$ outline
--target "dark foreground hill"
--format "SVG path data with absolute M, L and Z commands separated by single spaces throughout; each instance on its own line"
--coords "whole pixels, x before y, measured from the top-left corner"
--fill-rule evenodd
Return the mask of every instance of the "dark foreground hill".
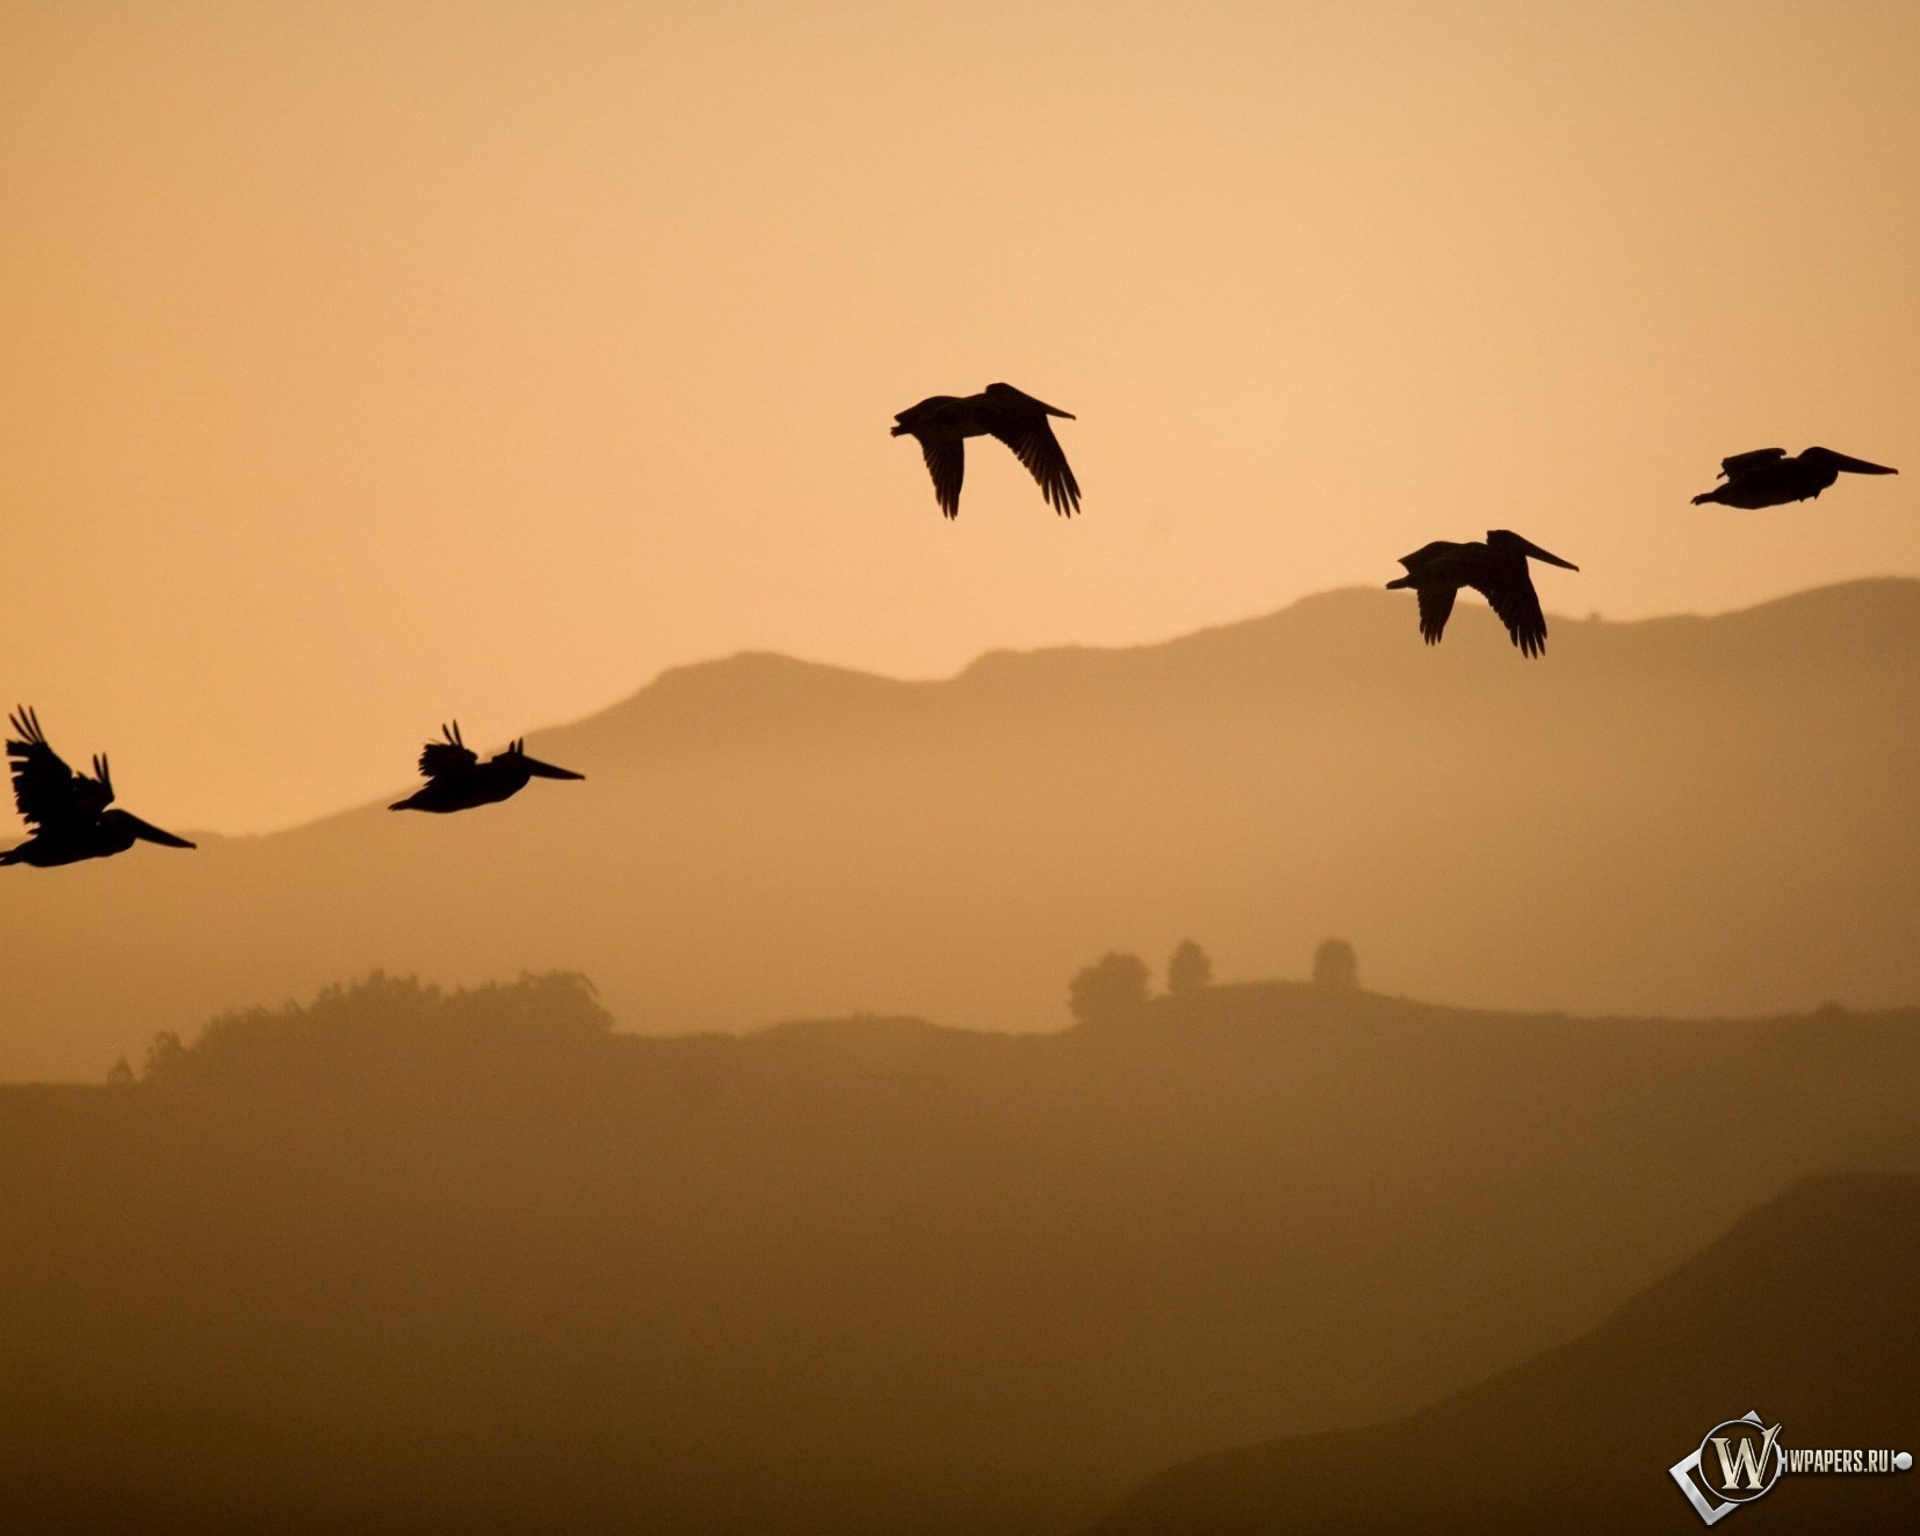
M 1388 1419 L 1571 1337 L 1799 1177 L 1832 1167 L 1920 1168 L 1920 1018 L 1911 1012 L 1690 1024 L 1479 1013 L 1287 984 L 1208 988 L 1060 1035 L 995 1037 L 882 1018 L 792 1025 L 747 1037 L 622 1037 L 580 982 L 560 978 L 450 997 L 387 981 L 220 1025 L 190 1049 L 162 1049 L 139 1086 L 0 1089 L 0 1529 L 141 1532 L 480 1532 L 1047 1533 L 1082 1528 L 1158 1469 L 1225 1444 Z
M 1920 1436 L 1920 1177 L 1852 1174 L 1808 1180 L 1737 1224 L 1732 1231 L 1579 1340 L 1397 1422 L 1376 1428 L 1298 1437 L 1213 1455 L 1161 1475 L 1097 1528 L 1098 1536 L 1352 1536 L 1356 1533 L 1688 1533 L 1706 1528 L 1667 1473 L 1716 1425 L 1756 1409 L 1790 1448 L 1916 1450 Z M 1920 1530 L 1920 1472 L 1874 1476 L 1788 1475 L 1761 1498 L 1722 1517 L 1739 1533 L 1790 1532 L 1859 1536 Z
M 533 738 L 537 754 L 588 774 L 585 784 L 538 784 L 512 803 L 445 819 L 368 808 L 269 838 L 210 841 L 193 855 L 148 848 L 91 866 L 0 872 L 0 1079 L 97 1078 L 155 1028 L 187 1029 L 227 1008 L 298 995 L 376 967 L 470 983 L 526 969 L 590 973 L 624 1026 L 645 1032 L 745 1028 L 771 1018 L 905 1010 L 995 1030 L 1057 1027 L 1066 977 L 1114 943 L 1158 956 L 1196 935 L 1231 975 L 1288 975 L 1329 931 L 1355 941 L 1375 985 L 1482 1005 L 1697 1014 L 1908 1002 L 1920 988 L 1920 582 L 1887 580 L 1829 588 L 1731 615 L 1622 624 L 1557 620 L 1546 658 L 1521 660 L 1483 607 L 1464 601 L 1442 647 L 1421 646 L 1405 593 L 1333 592 L 1269 617 L 1142 649 L 989 655 L 950 681 L 902 683 L 761 654 L 682 669 L 590 721 Z M 394 744 L 397 791 L 414 748 Z

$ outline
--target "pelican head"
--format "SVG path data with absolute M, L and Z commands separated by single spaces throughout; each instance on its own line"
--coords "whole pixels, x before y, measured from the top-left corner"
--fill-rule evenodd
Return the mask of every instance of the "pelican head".
M 996 397 L 1036 407 L 1047 415 L 1071 420 L 1077 419 L 1073 414 L 1052 406 L 1004 382 L 996 382 L 988 385 L 984 393 L 990 397 Z
M 1521 536 L 1509 530 L 1491 530 L 1487 533 L 1486 542 L 1489 549 L 1520 554 L 1524 557 L 1540 560 L 1565 569 L 1577 571 L 1577 566 L 1547 551 Z
M 1808 448 L 1799 456 L 1802 461 L 1849 473 L 1875 475 L 1898 474 L 1897 469 L 1860 459 L 1818 446 Z
M 525 751 L 523 739 L 512 742 L 501 756 L 514 761 L 532 776 L 561 780 L 583 780 L 585 775 L 531 758 Z
M 127 839 L 127 847 L 135 840 L 142 840 L 169 847 L 191 850 L 197 846 L 192 842 L 165 831 L 124 810 L 111 808 L 100 816 L 100 826 L 103 832 L 111 832 Z

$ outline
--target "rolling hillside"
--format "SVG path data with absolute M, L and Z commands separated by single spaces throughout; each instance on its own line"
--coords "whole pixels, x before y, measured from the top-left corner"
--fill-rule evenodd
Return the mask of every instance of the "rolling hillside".
M 873 1017 L 788 1025 L 755 1035 L 649 1039 L 619 1034 L 580 982 L 559 978 L 450 998 L 387 981 L 220 1026 L 133 1086 L 0 1089 L 0 1527 L 151 1532 L 600 1530 L 1042 1536 L 1083 1528 L 1159 1469 L 1223 1446 L 1390 1419 L 1573 1337 L 1796 1179 L 1831 1168 L 1920 1169 L 1920 1015 L 1910 1011 L 1685 1024 L 1485 1013 L 1283 983 L 1205 988 L 1087 1028 L 1024 1038 Z M 1808 1416 L 1785 1397 L 1732 1406 Z
M 1820 1005 L 1892 1006 L 1920 995 L 1920 582 L 1889 579 L 1825 589 L 1726 617 L 1619 624 L 1558 620 L 1544 661 L 1521 661 L 1481 607 L 1464 605 L 1443 647 L 1423 648 L 1401 593 L 1338 591 L 1262 619 L 1143 649 L 990 655 L 950 681 L 904 684 L 760 654 L 674 671 L 602 716 L 533 738 L 533 751 L 589 774 L 586 784 L 536 784 L 513 803 L 446 820 L 363 809 L 287 833 L 50 871 L 11 869 L 0 883 L 0 1078 L 97 1078 L 158 1026 L 184 1030 L 222 1009 L 299 995 L 374 967 L 465 984 L 555 967 L 591 973 L 622 1027 L 648 1032 L 749 1028 L 773 1018 L 872 1010 L 1017 1031 L 1058 1027 L 1071 971 L 1113 946 L 1160 956 L 1189 934 L 1207 944 L 1225 975 L 1294 974 L 1328 932 L 1354 940 L 1370 985 L 1479 1006 L 1705 1015 Z M 414 744 L 395 743 L 396 790 Z
M 1295 1438 L 1214 1455 L 1162 1475 L 1096 1528 L 1099 1536 L 1252 1536 L 1256 1533 L 1450 1532 L 1685 1533 L 1706 1529 L 1667 1473 L 1718 1423 L 1753 1410 L 1781 1428 L 1780 1445 L 1799 1449 L 1912 1449 L 1920 1440 L 1920 1411 L 1912 1388 L 1920 1376 L 1920 1177 L 1855 1174 L 1808 1180 L 1738 1223 L 1733 1230 L 1582 1338 L 1410 1417 L 1378 1428 Z M 1865 1535 L 1913 1531 L 1920 1522 L 1920 1477 L 1909 1471 L 1879 1475 L 1787 1475 L 1761 1498 L 1727 1515 L 1730 1531 Z

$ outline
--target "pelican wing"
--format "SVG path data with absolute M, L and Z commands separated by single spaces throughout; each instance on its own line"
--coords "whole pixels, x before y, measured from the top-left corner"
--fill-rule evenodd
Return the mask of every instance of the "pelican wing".
M 1756 469 L 1775 463 L 1787 457 L 1785 448 L 1773 447 L 1744 452 L 1724 458 L 1721 462 L 1722 477 L 1731 480 Z
M 49 829 L 93 822 L 114 798 L 105 759 L 95 758 L 97 778 L 75 773 L 48 744 L 33 710 L 22 707 L 9 718 L 15 735 L 7 741 L 14 798 L 21 817 L 31 826 Z
M 419 773 L 430 780 L 450 774 L 458 774 L 473 769 L 478 763 L 477 754 L 465 746 L 457 722 L 443 728 L 443 739 L 431 740 L 424 746 L 418 761 Z
M 937 501 L 944 516 L 950 519 L 957 517 L 965 467 L 964 441 L 957 436 L 923 436 L 916 433 L 926 465 L 932 479 Z
M 1079 509 L 1080 489 L 1045 415 L 1036 411 L 1011 418 L 997 413 L 991 428 L 992 435 L 1009 447 L 1038 483 L 1044 498 L 1060 515 L 1071 516 Z
M 1420 586 L 1415 589 L 1418 602 L 1420 632 L 1428 645 L 1437 644 L 1441 639 L 1455 602 L 1457 587 L 1448 586 Z
M 1511 566 L 1503 565 L 1476 573 L 1469 583 L 1485 597 L 1508 631 L 1514 643 L 1529 657 L 1543 654 L 1547 632 L 1546 622 L 1524 559 Z

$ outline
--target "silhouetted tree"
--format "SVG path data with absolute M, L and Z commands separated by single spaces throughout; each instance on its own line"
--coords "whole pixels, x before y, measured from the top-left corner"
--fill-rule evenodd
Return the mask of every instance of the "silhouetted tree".
M 1150 973 L 1144 961 L 1130 953 L 1110 952 L 1074 976 L 1069 987 L 1070 1011 L 1077 1022 L 1084 1024 L 1101 1024 L 1125 1017 L 1141 1008 L 1148 1000 Z
M 311 1005 L 255 1010 L 214 1019 L 189 1047 L 171 1032 L 157 1037 L 148 1054 L 145 1080 L 170 1085 L 189 1082 L 400 1081 L 455 1072 L 469 1079 L 523 1080 L 531 1074 L 565 1073 L 601 1062 L 612 1042 L 612 1018 L 598 1004 L 590 981 L 574 973 L 523 976 L 518 982 L 444 993 L 435 987 L 377 972 L 348 985 L 326 988 Z
M 147 1051 L 143 1076 L 148 1079 L 165 1076 L 176 1069 L 187 1053 L 178 1034 L 172 1031 L 163 1031 L 156 1034 Z
M 118 1087 L 131 1086 L 135 1081 L 135 1076 L 126 1057 L 121 1056 L 106 1076 L 106 1082 L 109 1086 Z
M 1212 981 L 1211 962 L 1205 950 L 1195 941 L 1189 939 L 1183 941 L 1173 952 L 1168 964 L 1167 983 L 1169 993 L 1177 995 L 1194 992 L 1210 985 Z
M 1352 945 L 1344 940 L 1329 938 L 1320 945 L 1314 956 L 1313 980 L 1316 987 L 1335 992 L 1353 992 L 1359 989 L 1357 957 Z

